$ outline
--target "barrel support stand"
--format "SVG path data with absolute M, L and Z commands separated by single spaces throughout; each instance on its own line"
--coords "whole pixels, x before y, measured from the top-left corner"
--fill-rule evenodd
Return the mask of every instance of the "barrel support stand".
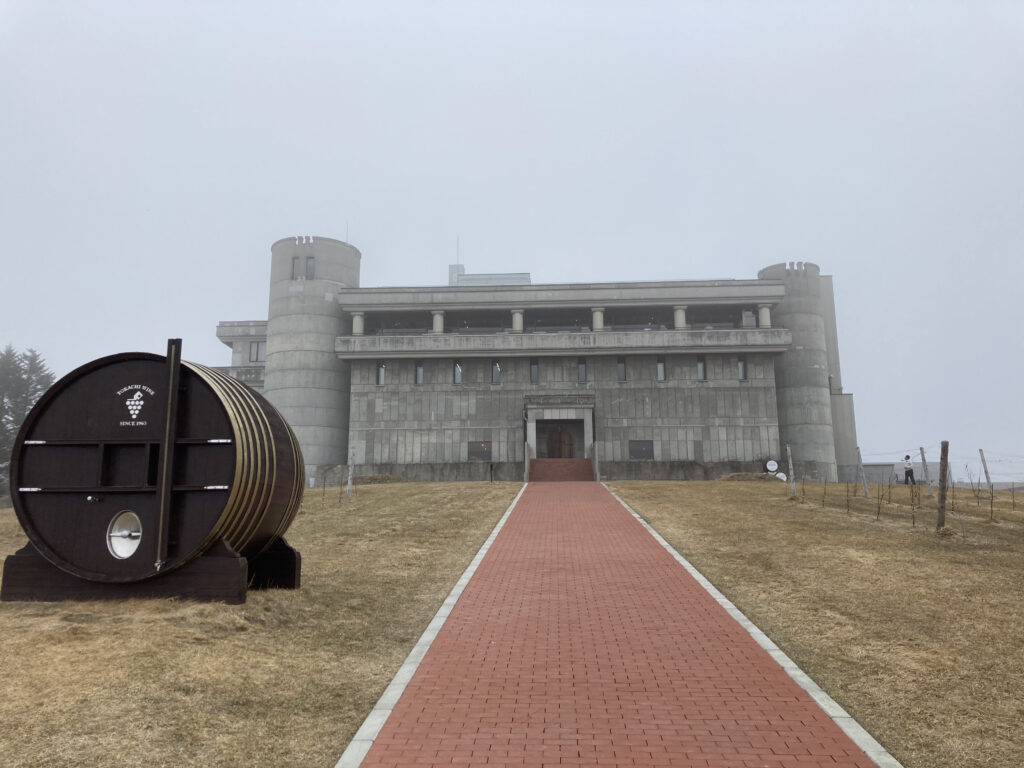
M 274 545 L 256 560 L 255 571 L 246 560 L 220 539 L 199 557 L 173 570 L 144 580 L 124 583 L 102 582 L 83 579 L 61 570 L 40 555 L 31 542 L 5 559 L 0 594 L 1 601 L 52 601 L 145 598 L 175 598 L 241 604 L 245 602 L 248 588 L 280 587 L 297 589 L 299 582 L 300 554 L 282 541 L 280 547 Z
M 283 538 L 278 538 L 268 549 L 259 555 L 248 560 L 249 589 L 279 588 L 284 589 L 298 589 L 300 585 L 301 559 L 300 553 L 289 545 Z

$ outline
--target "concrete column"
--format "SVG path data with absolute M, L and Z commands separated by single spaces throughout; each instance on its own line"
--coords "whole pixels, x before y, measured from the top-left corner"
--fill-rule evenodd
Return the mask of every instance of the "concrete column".
M 511 309 L 512 317 L 512 328 L 513 332 L 522 332 L 524 327 L 524 310 L 520 309 Z
M 352 336 L 360 336 L 364 334 L 364 312 L 352 312 Z
M 440 334 L 444 333 L 444 320 L 445 312 L 442 310 L 432 310 L 433 322 L 432 332 L 436 334 Z
M 604 329 L 604 308 L 592 308 L 592 330 L 599 331 Z
M 537 445 L 536 422 L 535 418 L 528 417 L 527 424 L 527 445 L 528 453 L 526 457 L 527 462 L 532 458 L 537 458 Z
M 770 305 L 766 304 L 758 304 L 758 328 L 771 328 L 771 312 Z
M 684 329 L 687 327 L 686 314 L 687 305 L 674 306 L 674 325 L 675 329 Z

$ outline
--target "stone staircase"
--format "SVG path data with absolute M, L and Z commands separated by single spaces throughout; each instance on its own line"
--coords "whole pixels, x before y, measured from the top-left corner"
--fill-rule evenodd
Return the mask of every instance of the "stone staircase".
M 530 459 L 529 482 L 594 481 L 594 474 L 591 459 Z

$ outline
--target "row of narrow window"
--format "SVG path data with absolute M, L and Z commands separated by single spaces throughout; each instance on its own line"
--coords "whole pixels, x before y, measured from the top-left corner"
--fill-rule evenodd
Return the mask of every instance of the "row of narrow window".
M 298 256 L 292 257 L 292 270 L 291 279 L 296 280 L 302 278 L 307 280 L 311 280 L 315 279 L 315 256 L 306 256 L 304 262 L 304 269 L 303 266 L 303 258 Z
M 538 358 L 531 358 L 529 362 L 529 376 L 531 384 L 538 384 L 540 379 L 540 364 Z M 454 359 L 452 371 L 452 384 L 462 384 L 464 374 L 463 361 Z M 577 381 L 585 384 L 588 380 L 587 358 L 577 358 Z M 617 381 L 624 382 L 628 380 L 626 357 L 618 357 L 616 366 Z M 502 380 L 502 368 L 500 360 L 491 360 L 491 384 L 500 384 Z M 656 358 L 655 378 L 658 382 L 667 380 L 666 366 L 664 357 Z M 702 381 L 707 380 L 707 369 L 705 356 L 698 356 L 697 361 L 697 379 Z M 381 385 L 385 384 L 387 361 L 378 361 L 377 366 L 376 384 Z M 421 386 L 424 382 L 424 372 L 423 361 L 415 361 L 414 383 Z M 737 361 L 738 380 L 746 380 L 747 374 L 745 358 L 739 357 Z

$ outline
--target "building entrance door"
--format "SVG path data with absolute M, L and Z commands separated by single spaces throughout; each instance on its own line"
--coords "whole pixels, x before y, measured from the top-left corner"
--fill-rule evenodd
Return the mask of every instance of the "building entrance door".
M 560 459 L 593 458 L 594 436 L 593 424 L 594 394 L 576 395 L 527 395 L 524 400 L 526 459 L 543 458 Z
M 556 426 L 550 431 L 547 441 L 547 452 L 548 458 L 573 458 L 573 439 L 571 434 L 560 426 Z

